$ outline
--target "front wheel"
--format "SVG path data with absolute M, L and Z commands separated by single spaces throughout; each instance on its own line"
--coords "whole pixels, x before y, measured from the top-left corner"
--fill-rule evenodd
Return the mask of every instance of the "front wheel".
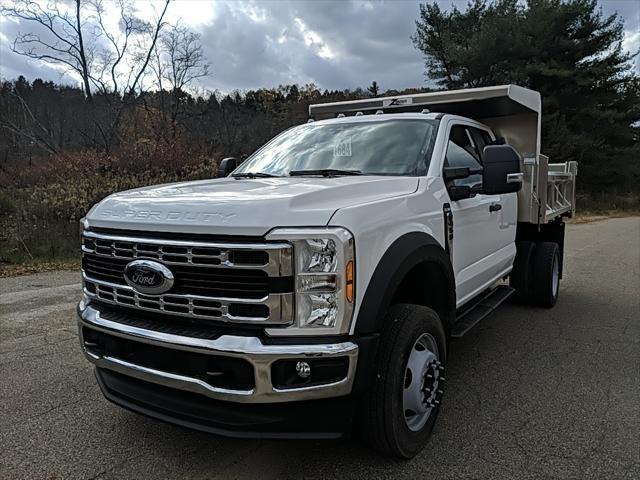
M 444 371 L 446 363 L 446 342 L 443 327 L 438 315 L 433 309 L 417 305 L 399 304 L 391 307 L 386 318 L 378 353 L 374 383 L 365 400 L 363 424 L 365 440 L 381 452 L 402 458 L 411 458 L 424 448 L 433 428 L 441 406 L 444 384 Z

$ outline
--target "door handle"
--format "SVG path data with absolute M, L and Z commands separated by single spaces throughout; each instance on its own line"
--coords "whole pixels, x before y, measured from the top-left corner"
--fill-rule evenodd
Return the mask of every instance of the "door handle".
M 498 211 L 502 209 L 502 205 L 498 203 L 494 203 L 489 206 L 489 210 L 490 212 L 494 212 Z

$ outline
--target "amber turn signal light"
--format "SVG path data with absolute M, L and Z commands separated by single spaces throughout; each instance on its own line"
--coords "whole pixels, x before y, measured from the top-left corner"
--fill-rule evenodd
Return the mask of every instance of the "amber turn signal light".
M 354 282 L 353 261 L 349 261 L 346 266 L 346 298 L 349 303 L 353 302 Z

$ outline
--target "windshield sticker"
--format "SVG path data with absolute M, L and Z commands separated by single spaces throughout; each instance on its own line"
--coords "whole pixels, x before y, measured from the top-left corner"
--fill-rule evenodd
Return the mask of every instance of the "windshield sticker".
M 334 157 L 351 157 L 352 155 L 351 141 L 351 137 L 346 137 L 343 141 L 337 142 L 334 146 L 334 151 L 333 153 Z

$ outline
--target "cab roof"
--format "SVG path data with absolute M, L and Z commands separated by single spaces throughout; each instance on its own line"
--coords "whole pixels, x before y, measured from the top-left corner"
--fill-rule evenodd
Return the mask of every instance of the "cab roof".
M 538 92 L 514 85 L 497 86 L 423 93 L 327 103 L 309 105 L 309 113 L 310 117 L 325 115 L 335 115 L 340 113 L 367 112 L 374 110 L 381 110 L 385 113 L 415 111 L 419 111 L 423 109 L 436 110 L 440 112 L 456 114 L 467 117 L 511 115 L 517 113 L 534 113 L 539 114 L 541 110 L 540 96 Z
M 396 119 L 425 120 L 436 120 L 442 115 L 436 112 L 422 113 L 402 112 L 404 113 L 386 113 L 378 114 L 356 115 L 352 114 L 333 118 L 329 118 L 312 122 L 315 124 L 330 124 L 353 123 L 362 123 Z
M 539 92 L 515 85 L 501 85 L 488 87 L 423 93 L 309 105 L 309 116 L 314 119 L 333 117 L 343 113 L 351 122 L 356 118 L 378 117 L 364 114 L 381 111 L 385 114 L 405 112 L 412 112 L 419 117 L 421 111 L 430 110 L 470 118 L 488 126 L 499 136 L 503 137 L 525 157 L 536 157 L 540 154 L 541 100 Z M 357 113 L 362 111 L 363 115 L 356 117 Z

